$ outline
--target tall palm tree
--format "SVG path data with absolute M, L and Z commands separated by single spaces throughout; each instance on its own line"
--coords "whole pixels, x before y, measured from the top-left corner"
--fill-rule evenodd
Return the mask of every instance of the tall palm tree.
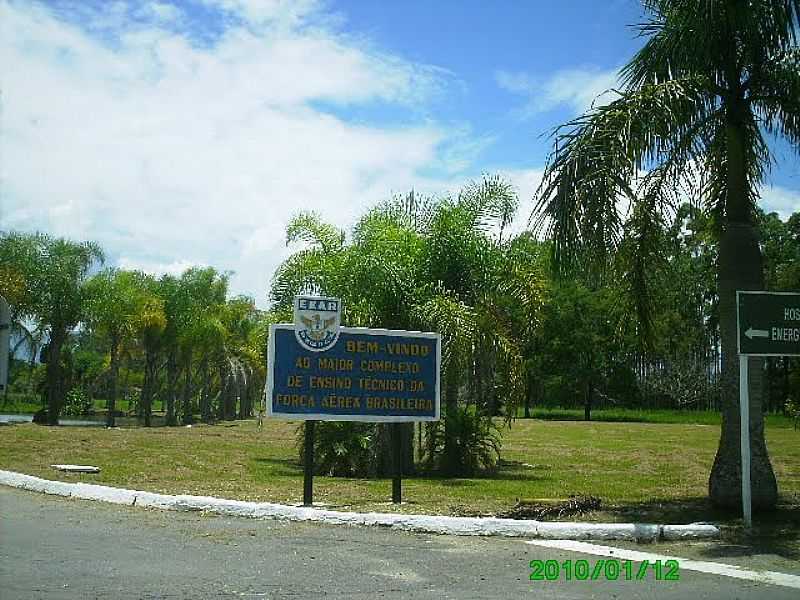
M 250 411 L 249 403 L 254 389 L 254 380 L 259 374 L 259 364 L 258 352 L 251 344 L 253 331 L 256 327 L 259 314 L 253 298 L 241 295 L 230 299 L 223 305 L 219 307 L 218 315 L 222 337 L 209 348 L 209 354 L 213 354 L 219 373 L 219 397 L 216 416 L 220 419 L 236 419 L 236 403 L 238 398 L 240 418 L 246 418 Z M 204 395 L 208 397 L 208 384 L 204 382 Z M 206 409 L 210 412 L 210 401 L 206 399 Z
M 144 286 L 142 273 L 109 268 L 98 273 L 86 282 L 86 320 L 89 326 L 93 328 L 107 340 L 109 349 L 109 396 L 107 402 L 108 409 L 106 423 L 109 428 L 115 426 L 115 418 L 121 350 L 126 342 L 132 341 L 146 322 L 152 318 L 152 310 L 155 299 Z
M 61 351 L 71 332 L 85 316 L 86 298 L 85 282 L 93 265 L 103 261 L 103 254 L 98 245 L 92 242 L 77 243 L 63 238 L 56 238 L 40 233 L 0 233 L 0 263 L 4 275 L 0 280 L 0 291 L 11 304 L 14 314 L 31 319 L 48 334 L 46 379 L 47 385 L 47 423 L 57 426 L 64 392 L 61 365 Z
M 141 407 L 140 413 L 144 426 L 150 427 L 152 418 L 152 403 L 157 379 L 159 356 L 164 344 L 164 334 L 167 323 L 167 318 L 165 310 L 165 300 L 161 294 L 161 285 L 153 276 L 143 273 L 137 273 L 138 284 L 146 296 L 137 323 L 136 335 L 144 354 L 144 373 L 141 391 Z
M 549 229 L 554 239 L 554 257 L 560 266 L 575 265 L 583 255 L 602 260 L 620 244 L 624 222 L 617 205 L 621 198 L 631 201 L 635 223 L 629 237 L 642 245 L 638 265 L 647 265 L 648 232 L 670 214 L 680 200 L 680 184 L 700 185 L 700 199 L 716 219 L 719 249 L 718 284 L 723 372 L 722 433 L 709 484 L 710 499 L 719 506 L 737 506 L 740 498 L 740 474 L 735 290 L 762 289 L 761 252 L 754 218 L 759 188 L 772 159 L 765 136 L 783 137 L 796 147 L 800 141 L 800 50 L 797 46 L 797 32 L 800 25 L 800 0 L 643 0 L 651 19 L 639 27 L 647 42 L 621 71 L 623 88 L 611 102 L 594 108 L 556 131 L 556 145 L 538 193 L 537 224 Z M 767 508 L 775 504 L 778 490 L 764 440 L 759 377 L 751 377 L 751 421 L 753 506 Z M 641 292 L 647 286 L 646 269 L 639 268 Z M 751 373 L 760 374 L 759 362 L 752 358 Z
M 194 385 L 192 381 L 194 359 L 199 357 L 201 370 L 208 357 L 208 349 L 221 344 L 224 334 L 224 327 L 218 315 L 225 304 L 230 273 L 216 271 L 213 267 L 195 267 L 187 270 L 181 275 L 180 282 L 184 297 L 184 310 L 179 319 L 178 334 L 178 343 L 184 377 L 181 412 L 182 424 L 190 424 L 194 421 L 192 401 Z M 208 408 L 205 404 L 206 397 L 203 402 L 208 417 Z

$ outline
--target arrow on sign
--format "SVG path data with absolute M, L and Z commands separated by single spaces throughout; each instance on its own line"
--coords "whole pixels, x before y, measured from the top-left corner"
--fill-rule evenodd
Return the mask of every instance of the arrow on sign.
M 749 339 L 753 339 L 755 337 L 768 338 L 770 333 L 766 330 L 762 330 L 754 329 L 751 327 L 744 333 Z

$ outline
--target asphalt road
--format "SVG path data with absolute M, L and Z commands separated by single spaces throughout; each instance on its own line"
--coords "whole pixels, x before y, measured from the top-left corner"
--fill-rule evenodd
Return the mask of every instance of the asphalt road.
M 265 521 L 140 509 L 48 496 L 0 487 L 0 600 L 51 598 L 63 599 L 124 598 L 257 598 L 280 599 L 313 598 L 579 598 L 796 598 L 797 590 L 690 572 L 680 572 L 680 581 L 655 581 L 652 576 L 643 581 L 529 581 L 529 562 L 534 559 L 559 561 L 585 559 L 594 565 L 598 557 L 534 547 L 514 539 L 457 537 L 411 534 L 379 529 Z

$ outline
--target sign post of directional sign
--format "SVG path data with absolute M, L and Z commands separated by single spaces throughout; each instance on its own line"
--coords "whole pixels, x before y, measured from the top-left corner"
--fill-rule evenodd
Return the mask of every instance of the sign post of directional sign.
M 742 494 L 743 516 L 747 528 L 752 526 L 750 470 L 749 388 L 748 356 L 777 356 L 800 355 L 800 293 L 753 291 L 737 291 L 737 327 L 739 358 L 740 392 L 740 440 L 742 471 Z

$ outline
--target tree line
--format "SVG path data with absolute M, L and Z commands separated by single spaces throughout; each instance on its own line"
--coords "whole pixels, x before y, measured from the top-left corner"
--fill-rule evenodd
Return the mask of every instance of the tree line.
M 160 400 L 166 425 L 191 424 L 197 416 L 204 421 L 249 416 L 258 401 L 264 378 L 264 316 L 251 297 L 228 295 L 229 274 L 210 267 L 188 269 L 178 276 L 167 275 L 157 278 L 144 272 L 103 267 L 104 254 L 97 244 L 76 242 L 39 233 L 0 233 L 0 293 L 8 300 L 12 310 L 14 351 L 26 355 L 28 365 L 16 364 L 17 387 L 41 391 L 46 405 L 41 414 L 49 424 L 57 424 L 66 400 L 79 401 L 99 394 L 107 400 L 107 425 L 115 425 L 121 368 L 135 393 L 136 415 L 146 427 L 151 424 L 154 400 Z
M 445 420 L 417 437 L 418 445 L 449 474 L 468 468 L 492 453 L 495 438 L 487 419 L 499 412 L 512 419 L 518 409 L 553 394 L 582 395 L 587 419 L 597 397 L 629 401 L 647 386 L 679 403 L 717 397 L 723 415 L 721 437 L 709 482 L 710 497 L 717 506 L 737 507 L 741 497 L 738 409 L 739 366 L 736 335 L 735 290 L 798 289 L 798 214 L 784 221 L 759 209 L 759 191 L 774 160 L 770 145 L 776 138 L 800 149 L 800 0 L 723 1 L 643 0 L 647 18 L 638 28 L 646 43 L 620 71 L 620 86 L 582 115 L 554 130 L 554 146 L 536 196 L 533 227 L 551 241 L 542 243 L 534 234 L 508 235 L 517 200 L 507 184 L 495 177 L 471 184 L 454 197 L 429 200 L 410 194 L 366 213 L 349 236 L 312 214 L 301 214 L 290 224 L 287 238 L 307 244 L 278 270 L 272 284 L 273 315 L 285 316 L 291 296 L 299 291 L 314 290 L 344 298 L 348 323 L 402 328 L 422 327 L 443 333 Z M 103 337 L 110 383 L 116 379 L 116 354 L 126 333 L 139 327 L 104 318 L 84 281 L 101 252 L 94 245 L 10 233 L 3 236 L 0 290 L 18 313 L 39 323 L 49 334 L 47 366 L 48 419 L 56 419 L 63 393 L 62 350 L 75 326 Z M 214 406 L 208 372 L 214 359 L 226 353 L 200 351 L 226 337 L 189 317 L 169 316 L 165 294 L 161 379 L 174 415 L 179 378 L 183 376 L 182 419 L 192 419 L 194 401 L 203 416 Z M 763 433 L 764 397 L 797 402 L 797 364 L 789 360 L 764 360 L 749 358 L 753 501 L 755 509 L 775 506 L 777 487 Z M 380 430 L 344 425 L 329 432 L 337 448 L 380 448 Z M 195 389 L 189 384 L 198 378 L 209 382 Z M 464 458 L 475 447 L 485 451 Z
M 37 385 L 47 399 L 43 417 L 56 424 L 64 406 L 74 412 L 76 402 L 97 397 L 106 399 L 107 425 L 114 426 L 123 382 L 133 412 L 145 427 L 151 425 L 154 404 L 167 425 L 250 417 L 259 407 L 266 369 L 265 353 L 269 323 L 291 321 L 293 296 L 302 292 L 342 297 L 345 325 L 440 332 L 443 339 L 443 422 L 407 429 L 406 470 L 414 469 L 414 446 L 418 463 L 449 474 L 469 473 L 494 464 L 499 440 L 491 418 L 526 416 L 537 406 L 582 407 L 588 420 L 596 406 L 641 407 L 656 398 L 664 408 L 719 408 L 719 310 L 715 274 L 717 255 L 713 217 L 687 201 L 651 235 L 660 262 L 649 267 L 646 316 L 641 318 L 641 291 L 629 275 L 636 255 L 623 250 L 614 254 L 602 280 L 590 269 L 560 276 L 553 271 L 553 245 L 527 231 L 512 233 L 510 227 L 519 207 L 513 186 L 498 176 L 486 176 L 449 197 L 425 197 L 413 192 L 390 199 L 367 211 L 347 233 L 312 213 L 298 213 L 287 227 L 286 242 L 299 248 L 276 270 L 269 288 L 269 310 L 259 310 L 251 297 L 229 295 L 229 274 L 207 266 L 157 278 L 142 272 L 104 267 L 102 250 L 95 244 L 16 232 L 0 233 L 0 293 L 9 300 L 15 323 L 15 347 L 45 364 L 17 364 L 14 390 Z M 388 437 L 381 426 L 331 422 L 320 429 L 320 470 L 348 474 L 388 473 Z M 764 235 L 764 279 L 776 289 L 800 289 L 800 212 L 783 222 L 777 214 L 758 213 Z M 800 369 L 789 359 L 770 359 L 767 368 L 769 406 L 778 410 L 800 390 Z

